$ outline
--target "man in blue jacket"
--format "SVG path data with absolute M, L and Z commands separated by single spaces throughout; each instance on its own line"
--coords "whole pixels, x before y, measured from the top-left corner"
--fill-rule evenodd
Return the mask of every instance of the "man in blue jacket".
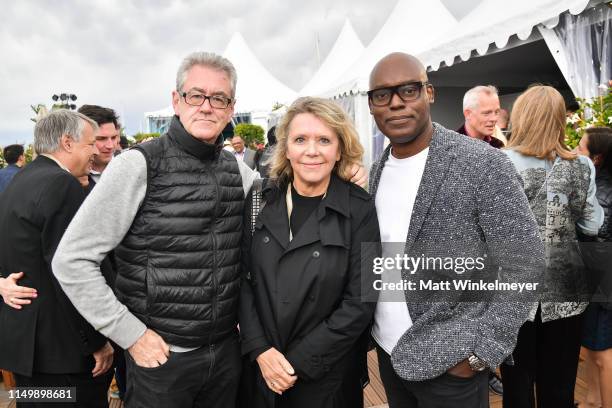
M 24 147 L 18 144 L 14 144 L 5 147 L 3 152 L 5 161 L 7 162 L 7 166 L 0 170 L 0 192 L 4 191 L 6 187 L 10 182 L 17 172 L 19 172 L 25 163 Z

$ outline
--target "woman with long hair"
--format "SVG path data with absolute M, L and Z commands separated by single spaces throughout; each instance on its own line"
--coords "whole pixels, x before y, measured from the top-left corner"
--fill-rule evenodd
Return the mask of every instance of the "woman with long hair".
M 537 406 L 541 408 L 573 408 L 575 380 L 578 363 L 582 322 L 581 315 L 588 303 L 579 296 L 586 294 L 586 284 L 579 272 L 583 266 L 577 247 L 577 231 L 590 236 L 596 235 L 603 221 L 603 212 L 595 197 L 595 169 L 590 159 L 571 152 L 565 145 L 565 106 L 563 96 L 552 87 L 539 85 L 531 87 L 518 97 L 513 107 L 510 121 L 512 135 L 506 152 L 523 179 L 525 192 L 540 228 L 540 235 L 547 248 L 547 263 L 542 285 L 547 289 L 534 307 L 528 321 L 521 327 L 513 357 L 514 365 L 502 364 L 501 371 L 504 385 L 503 408 L 528 408 Z
M 362 275 L 362 265 L 371 265 L 374 257 L 380 256 L 380 235 L 374 202 L 366 191 L 348 181 L 352 175 L 351 165 L 360 161 L 363 151 L 351 121 L 339 106 L 328 100 L 307 97 L 299 99 L 292 104 L 276 129 L 277 142 L 270 172 L 270 178 L 259 193 L 255 186 L 245 203 L 245 229 L 243 245 L 243 275 L 240 306 L 240 327 L 243 353 L 255 363 L 255 391 L 249 407 L 315 407 L 322 408 L 363 406 L 359 371 L 365 366 L 368 331 L 375 306 L 374 302 L 372 269 L 366 267 Z

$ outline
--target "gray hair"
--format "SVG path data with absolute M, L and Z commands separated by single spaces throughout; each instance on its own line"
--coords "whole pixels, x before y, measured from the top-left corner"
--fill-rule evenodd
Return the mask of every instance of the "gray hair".
M 470 109 L 475 109 L 478 107 L 479 99 L 480 94 L 485 94 L 489 96 L 493 95 L 498 96 L 498 91 L 496 87 L 492 85 L 479 85 L 468 90 L 465 94 L 463 100 L 463 110 Z
M 64 109 L 60 109 L 51 112 L 45 116 L 37 120 L 34 131 L 34 149 L 37 154 L 53 153 L 59 150 L 61 139 L 63 135 L 68 135 L 77 143 L 80 139 L 86 123 L 90 124 L 96 133 L 99 127 L 96 122 L 84 115 L 80 113 Z
M 233 98 L 235 95 L 237 79 L 237 74 L 234 66 L 229 60 L 217 54 L 206 52 L 193 52 L 183 59 L 177 72 L 176 81 L 176 90 L 181 92 L 183 86 L 187 76 L 188 71 L 195 65 L 205 66 L 217 70 L 225 72 L 230 80 L 231 86 L 231 97 Z

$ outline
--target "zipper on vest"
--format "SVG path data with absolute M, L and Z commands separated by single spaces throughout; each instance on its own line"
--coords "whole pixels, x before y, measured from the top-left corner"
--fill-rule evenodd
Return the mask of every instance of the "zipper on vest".
M 213 287 L 213 296 L 211 300 L 212 314 L 213 319 L 211 333 L 209 339 L 209 344 L 213 344 L 213 340 L 215 332 L 217 319 L 217 289 L 216 272 L 217 266 L 216 251 L 217 251 L 216 228 L 216 223 L 219 204 L 221 199 L 219 185 L 215 169 L 213 168 L 212 174 L 214 181 L 216 196 L 212 220 L 211 233 L 213 247 L 212 256 L 213 266 L 211 272 L 211 279 Z

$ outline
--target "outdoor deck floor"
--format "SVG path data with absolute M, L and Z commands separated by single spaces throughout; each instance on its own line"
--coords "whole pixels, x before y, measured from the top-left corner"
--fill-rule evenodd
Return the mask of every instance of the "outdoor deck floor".
M 378 367 L 378 363 L 376 353 L 372 351 L 368 355 L 368 364 L 370 379 L 370 384 L 364 389 L 364 397 L 365 407 L 380 408 L 387 407 L 386 402 L 387 402 L 383 386 L 379 376 Z M 586 386 L 584 368 L 584 364 L 581 358 L 581 360 L 578 371 L 575 393 L 576 399 L 580 400 L 584 399 L 586 392 Z M 500 396 L 490 393 L 490 408 L 502 408 L 502 401 Z M 117 399 L 110 399 L 110 408 L 123 408 L 121 401 Z M 0 408 L 15 408 L 14 401 L 8 404 L 0 402 Z

